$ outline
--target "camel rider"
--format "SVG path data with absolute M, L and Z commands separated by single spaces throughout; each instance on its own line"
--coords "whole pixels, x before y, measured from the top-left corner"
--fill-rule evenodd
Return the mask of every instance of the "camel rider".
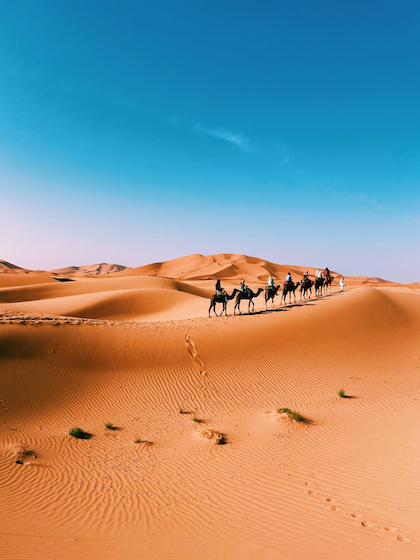
M 308 280 L 309 273 L 307 269 L 303 274 L 303 277 L 302 284 L 305 284 Z
M 242 280 L 241 283 L 240 288 L 240 292 L 244 293 L 248 291 L 249 291 L 249 287 L 246 285 L 244 280 Z
M 226 295 L 226 291 L 221 287 L 221 283 L 220 279 L 217 279 L 216 286 L 215 285 L 216 295 Z
M 286 283 L 292 284 L 290 283 L 294 282 L 292 281 L 292 277 L 290 272 L 288 272 L 286 279 Z
M 270 289 L 270 288 L 274 288 L 274 280 L 272 276 L 269 276 L 267 284 L 267 288 Z
M 324 271 L 324 274 L 325 278 L 329 280 L 331 275 L 330 276 L 330 272 L 327 266 Z
M 315 277 L 319 279 L 322 278 L 322 274 L 320 269 L 317 269 Z

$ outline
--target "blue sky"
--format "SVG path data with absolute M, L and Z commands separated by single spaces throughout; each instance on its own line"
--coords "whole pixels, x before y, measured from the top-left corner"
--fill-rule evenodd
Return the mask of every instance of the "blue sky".
M 367 274 L 405 282 L 420 280 L 418 249 L 420 237 L 420 43 L 420 9 L 417 2 L 256 1 L 45 1 L 0 1 L 0 189 L 3 229 L 0 258 L 27 268 L 46 268 L 106 261 L 135 266 L 192 253 L 243 253 L 282 263 L 329 267 L 348 275 Z

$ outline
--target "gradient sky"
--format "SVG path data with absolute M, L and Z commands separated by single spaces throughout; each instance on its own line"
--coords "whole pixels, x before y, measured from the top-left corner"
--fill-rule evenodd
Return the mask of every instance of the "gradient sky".
M 194 0 L 186 1 L 0 0 L 0 192 L 2 232 L 0 258 L 28 268 L 45 269 L 106 261 L 135 266 L 192 253 L 243 253 L 281 263 L 328 267 L 348 275 L 364 274 L 405 282 L 420 281 L 420 5 L 414 1 L 300 1 Z

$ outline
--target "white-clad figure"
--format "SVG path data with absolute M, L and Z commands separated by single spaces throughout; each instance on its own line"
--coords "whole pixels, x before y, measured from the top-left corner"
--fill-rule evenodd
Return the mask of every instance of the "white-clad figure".
M 270 278 L 269 276 L 267 285 L 269 288 L 273 288 L 274 286 L 274 280 L 272 276 L 270 274 Z
M 317 269 L 316 274 L 315 273 L 316 278 L 320 278 L 322 277 L 322 273 L 320 269 Z
M 346 285 L 345 279 L 344 276 L 343 276 L 340 281 L 339 286 L 340 284 L 340 292 L 343 292 Z

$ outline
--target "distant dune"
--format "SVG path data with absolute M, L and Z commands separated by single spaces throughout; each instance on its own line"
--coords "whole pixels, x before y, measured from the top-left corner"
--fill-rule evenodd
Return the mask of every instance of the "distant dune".
M 226 280 L 237 280 L 244 279 L 251 282 L 265 282 L 270 275 L 280 279 L 284 278 L 289 271 L 296 276 L 301 276 L 307 267 L 291 265 L 280 265 L 264 260 L 239 254 L 224 254 L 204 256 L 199 254 L 195 254 L 163 262 L 130 269 L 119 273 L 120 276 L 132 276 L 137 275 L 160 276 L 185 280 L 214 280 L 218 278 Z M 310 274 L 315 275 L 315 268 L 309 268 Z
M 0 274 L 4 273 L 19 274 L 23 274 L 28 272 L 27 270 L 6 261 L 0 261 Z
M 48 271 L 48 273 L 57 276 L 81 275 L 82 276 L 97 276 L 110 274 L 122 271 L 128 268 L 122 265 L 103 263 L 98 264 L 78 266 L 72 266 Z

